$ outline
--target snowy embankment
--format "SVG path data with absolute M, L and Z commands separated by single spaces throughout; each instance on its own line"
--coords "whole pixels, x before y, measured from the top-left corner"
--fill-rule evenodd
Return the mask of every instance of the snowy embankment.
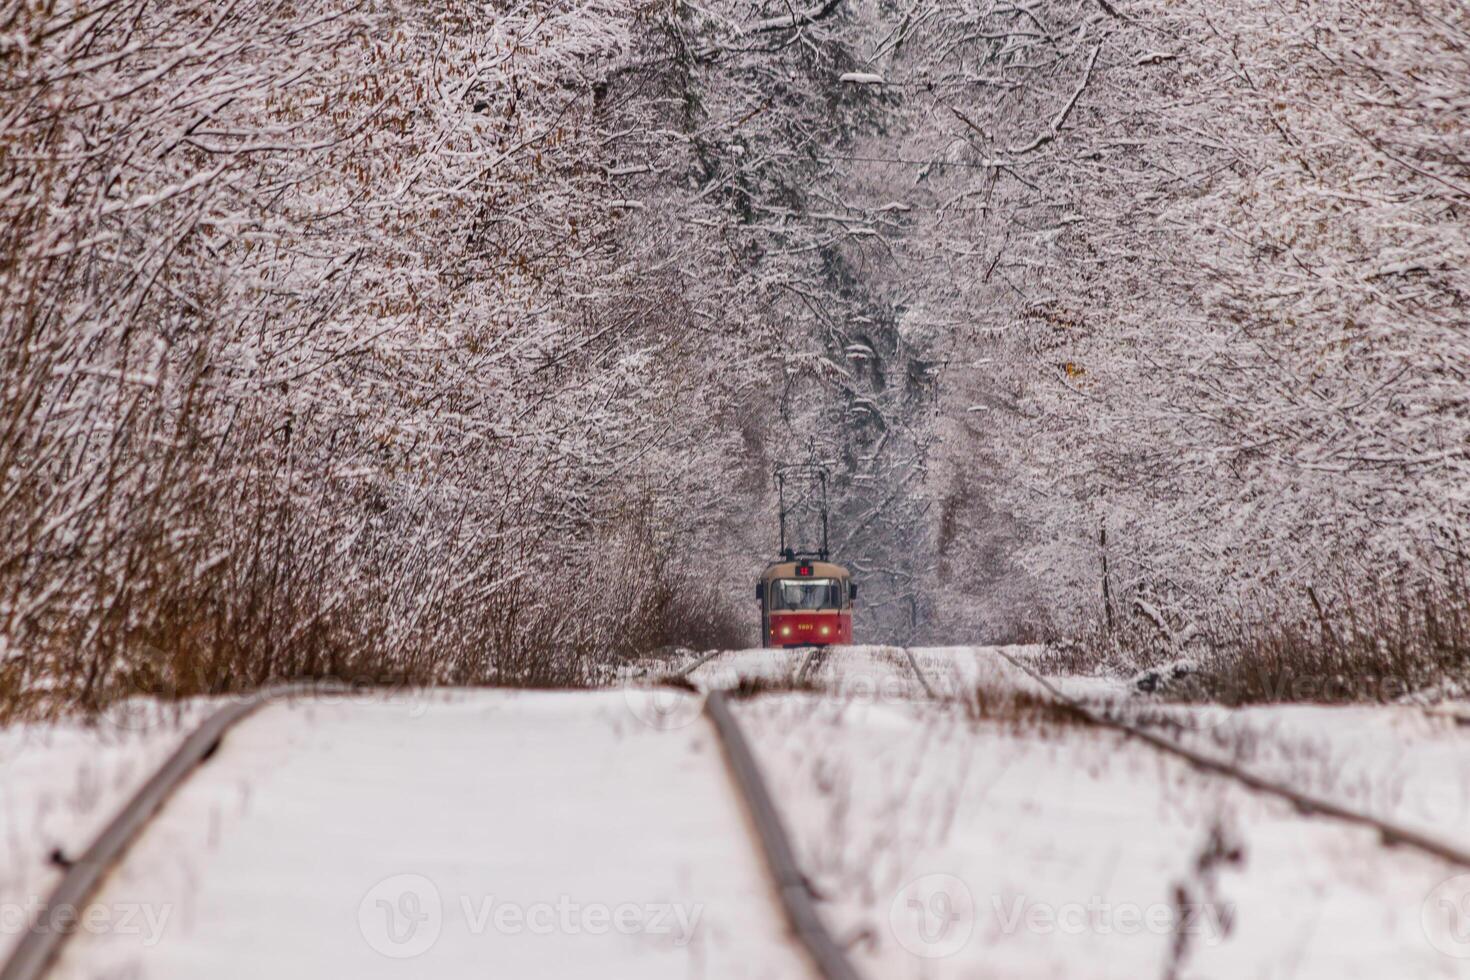
M 906 648 L 871 645 L 856 645 L 816 651 L 809 648 L 778 649 L 766 648 L 732 651 L 700 663 L 686 674 L 700 689 L 732 688 L 743 681 L 757 680 L 773 685 L 801 685 L 837 697 L 903 701 L 924 698 L 953 698 L 972 694 L 978 689 L 998 691 L 1025 690 L 1042 697 L 1046 690 L 1001 658 L 978 648 Z
M 176 793 L 106 883 L 99 901 L 107 909 L 149 909 L 161 928 L 132 935 L 116 930 L 74 936 L 52 975 L 55 979 L 140 974 L 151 978 L 439 976 L 800 977 L 806 968 L 801 951 L 788 941 L 761 859 L 696 698 L 625 692 L 486 692 L 268 706 L 229 734 L 219 752 Z
M 323 697 L 269 707 L 239 725 L 151 823 L 99 895 L 100 926 L 74 935 L 52 976 L 78 979 L 99 976 L 805 976 L 809 965 L 788 936 L 765 868 L 697 695 L 629 686 L 619 691 L 476 691 Z M 694 683 L 757 692 L 733 703 L 790 829 L 829 926 L 869 977 L 1458 976 L 1470 954 L 1466 869 L 1381 843 L 1370 830 L 1312 816 L 1055 708 L 1044 687 L 993 649 L 856 647 L 825 651 L 738 651 L 690 670 Z M 1301 787 L 1367 809 L 1407 787 L 1460 787 L 1462 732 L 1450 720 L 1404 709 L 1282 707 L 1206 715 L 1215 725 L 1173 733 Z M 6 912 L 54 885 L 53 847 L 73 856 L 180 738 L 183 727 L 150 724 L 127 738 L 111 729 L 25 728 L 5 732 Z M 1429 828 L 1459 834 L 1450 807 L 1434 812 Z
M 1141 975 L 1280 976 L 1458 976 L 1460 947 L 1440 914 L 1462 870 L 1409 851 L 1383 848 L 1372 831 L 1296 814 L 1291 808 L 1108 730 L 1078 724 L 1035 705 L 1043 688 L 992 650 L 940 649 L 913 651 L 926 679 L 922 688 L 901 649 L 859 648 L 834 652 L 802 675 L 804 653 L 746 652 L 694 672 L 695 682 L 728 684 L 729 673 L 755 668 L 766 678 L 806 676 L 802 690 L 744 701 L 738 709 L 796 835 L 801 859 L 826 896 L 836 933 L 856 939 L 869 975 L 1130 977 Z M 1465 736 L 1448 720 L 1401 709 L 1291 707 L 1200 713 L 1189 743 L 1350 806 L 1403 819 L 1417 800 L 1426 830 L 1465 833 L 1455 818 Z
M 1383 848 L 1372 832 L 1310 817 L 1109 732 L 1001 710 L 978 719 L 953 705 L 847 702 L 791 694 L 746 701 L 738 709 L 798 842 L 798 856 L 830 902 L 827 913 L 837 935 L 856 938 L 859 964 L 871 976 L 1139 977 L 1168 975 L 1286 977 L 1459 977 L 1464 964 L 1435 946 L 1421 926 L 1437 888 L 1458 870 L 1411 852 Z
M 1470 767 L 1464 762 L 1470 742 L 1470 705 L 1453 701 L 1441 706 L 1278 704 L 1235 707 L 1183 705 L 1155 700 L 1121 683 L 1091 678 L 1050 678 L 1061 691 L 1108 715 L 1137 722 L 1189 747 L 1232 762 L 1320 798 L 1337 802 L 1375 817 L 1470 848 Z
M 0 727 L 0 914 L 0 962 L 18 939 L 20 918 L 33 915 L 62 875 L 60 863 L 80 854 L 120 807 L 156 769 L 208 709 L 209 702 L 201 700 L 186 705 L 163 707 L 139 701 L 118 707 L 90 723 L 76 721 Z
M 1195 723 L 1173 732 L 1172 738 L 1324 799 L 1338 802 L 1370 815 L 1470 849 L 1470 766 L 1466 762 L 1470 731 L 1450 715 L 1402 706 L 1349 706 L 1275 705 L 1199 713 Z
M 1470 848 L 1470 767 L 1463 762 L 1470 744 L 1470 731 L 1456 711 L 1417 707 L 1286 704 L 1232 708 L 1171 704 L 1136 694 L 1122 682 L 1085 677 L 1048 677 L 1051 686 L 1105 714 L 1140 724 L 1184 745 L 1328 801 Z M 742 676 L 795 681 L 798 675 L 826 694 L 858 701 L 902 702 L 916 698 L 971 699 L 981 690 L 993 697 L 1015 689 L 1048 699 L 1051 693 L 992 648 L 921 648 L 910 651 L 926 680 L 918 681 L 903 649 L 888 647 L 852 647 L 828 655 L 816 669 L 802 675 L 805 652 L 769 650 L 744 651 L 709 662 L 690 675 L 700 686 L 733 686 Z M 1024 663 L 1035 648 L 1017 647 L 1004 652 Z

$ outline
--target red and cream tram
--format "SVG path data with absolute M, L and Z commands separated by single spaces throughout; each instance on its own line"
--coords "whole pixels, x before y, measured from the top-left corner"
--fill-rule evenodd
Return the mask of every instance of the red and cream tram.
M 761 606 L 763 645 L 774 647 L 813 646 L 852 643 L 852 612 L 857 590 L 848 571 L 839 565 L 819 560 L 789 560 L 775 563 L 766 568 L 756 588 L 756 594 Z

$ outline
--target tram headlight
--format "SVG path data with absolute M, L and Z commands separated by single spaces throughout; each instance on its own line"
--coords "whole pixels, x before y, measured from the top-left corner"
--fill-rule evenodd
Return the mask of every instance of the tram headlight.
M 829 626 L 825 625 L 821 627 L 820 631 L 823 636 L 831 635 L 830 634 L 831 631 Z
M 789 636 L 791 633 L 791 626 L 781 626 L 781 636 Z

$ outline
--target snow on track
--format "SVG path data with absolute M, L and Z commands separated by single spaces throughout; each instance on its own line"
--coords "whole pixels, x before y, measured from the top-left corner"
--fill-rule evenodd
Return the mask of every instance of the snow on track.
M 394 701 L 281 705 L 244 724 L 164 809 L 102 892 L 103 909 L 143 908 L 139 929 L 75 937 L 53 977 L 487 976 L 790 977 L 810 974 L 810 965 L 791 939 L 699 699 L 679 691 L 461 692 Z M 734 704 L 797 843 L 797 863 L 817 886 L 818 912 L 870 976 L 1460 976 L 1456 932 L 1440 921 L 1464 870 L 1407 848 L 1384 848 L 1372 829 L 1314 816 L 1051 706 L 1047 689 L 993 648 L 836 647 L 816 656 L 810 649 L 737 651 L 686 666 L 688 679 L 707 690 L 763 679 L 761 695 Z M 1352 725 L 1355 737 L 1331 739 L 1380 772 L 1400 747 L 1431 744 L 1415 777 L 1458 771 L 1452 720 L 1372 709 L 1262 708 L 1186 734 L 1196 741 L 1227 732 L 1221 753 L 1296 782 L 1321 759 L 1340 769 L 1341 754 L 1303 751 L 1298 736 Z M 1264 717 L 1289 721 L 1241 740 L 1235 730 Z M 1182 938 L 1170 923 L 1183 901 L 1195 931 Z M 1351 794 L 1361 773 L 1327 786 Z M 1141 706 L 1097 694 L 1123 713 Z
M 859 645 L 826 647 L 819 653 L 816 648 L 761 648 L 727 652 L 704 661 L 687 672 L 687 678 L 702 689 L 732 688 L 743 680 L 758 680 L 797 687 L 812 687 L 830 695 L 858 701 L 903 702 L 928 698 L 952 698 L 972 695 L 978 687 L 997 692 L 1024 691 L 1047 698 L 1045 689 L 989 647 L 904 648 L 891 646 Z
M 905 704 L 847 702 L 801 692 L 744 700 L 736 709 L 792 831 L 799 860 L 828 902 L 825 913 L 835 934 L 865 937 L 854 950 L 856 965 L 870 977 L 1130 978 L 1145 976 L 1305 978 L 1462 977 L 1465 964 L 1434 945 L 1423 919 L 1440 913 L 1435 891 L 1460 870 L 1409 850 L 1383 848 L 1368 829 L 1300 815 L 1286 804 L 1205 773 L 1114 732 L 1072 722 L 999 714 L 979 718 L 955 705 L 930 701 Z M 1215 826 L 1222 832 L 1225 855 L 1208 858 Z
M 727 687 L 753 666 L 767 679 L 807 679 L 737 707 L 798 840 L 798 858 L 832 902 L 825 911 L 837 933 L 866 937 L 857 961 L 870 975 L 1123 977 L 1140 975 L 1377 976 L 1458 977 L 1470 947 L 1446 911 L 1470 892 L 1464 866 L 1405 847 L 1384 847 L 1378 830 L 1291 806 L 1120 733 L 1045 709 L 1057 698 L 1011 660 L 1015 648 L 836 648 L 814 671 L 801 670 L 803 651 L 748 652 L 715 662 Z M 1190 709 L 1200 726 L 1171 734 L 1230 764 L 1233 760 L 1295 789 L 1316 786 L 1325 802 L 1377 817 L 1401 791 L 1440 787 L 1420 825 L 1443 831 L 1464 812 L 1454 721 L 1396 709 L 1322 709 L 1296 706 L 1237 713 Z M 1167 925 L 1181 899 L 1195 920 L 1187 937 L 1137 921 L 1148 914 Z M 953 947 L 932 940 L 962 904 L 965 939 Z M 1102 697 L 1123 718 L 1154 707 Z M 1217 826 L 1227 856 L 1211 855 Z
M 501 976 L 800 977 L 810 970 L 801 950 L 791 942 L 741 806 L 706 720 L 679 704 L 651 711 L 639 692 L 487 692 L 425 695 L 413 702 L 302 703 L 269 707 L 230 733 L 217 755 L 182 787 L 140 838 L 98 897 L 104 908 L 143 907 L 164 925 L 142 934 L 76 934 L 51 975 L 77 979 L 116 975 L 152 978 Z
M 1428 709 L 1415 705 L 1273 703 L 1234 707 L 1177 703 L 1137 693 L 1124 683 L 1096 678 L 1048 677 L 1048 684 L 1093 712 L 1135 725 L 1182 747 L 1225 762 L 1308 795 L 1431 838 L 1462 851 L 1470 850 L 1470 770 L 1464 765 L 1470 734 L 1455 704 Z
M 1470 732 L 1449 713 L 1432 713 L 1416 707 L 1343 705 L 1266 705 L 1224 710 L 1207 727 L 1185 728 L 1179 736 L 1186 744 L 1235 759 L 1255 772 L 1290 781 L 1298 788 L 1470 850 Z
M 1462 764 L 1469 734 L 1453 713 L 1394 706 L 1266 705 L 1238 708 L 1175 704 L 1132 695 L 1119 683 L 1090 678 L 1052 677 L 1046 683 L 1107 716 L 1133 723 L 1187 749 L 1311 796 L 1464 850 L 1470 847 L 1470 775 Z M 723 655 L 699 667 L 689 675 L 701 687 L 733 687 L 741 678 L 757 676 L 770 680 L 806 678 L 813 689 L 857 703 L 901 704 L 923 699 L 973 700 L 977 695 L 1002 698 L 1020 692 L 1050 702 L 1056 695 L 1010 659 L 1025 663 L 1032 647 L 901 648 L 835 646 L 817 670 L 801 672 L 807 650 L 752 650 Z
M 121 705 L 90 722 L 77 720 L 13 725 L 0 729 L 0 914 L 0 963 L 10 954 L 19 935 L 14 919 L 17 914 L 36 915 L 42 897 L 50 892 L 61 878 L 61 868 L 50 859 L 54 852 L 70 858 L 80 854 L 120 807 L 184 739 L 197 721 L 217 705 L 206 698 L 188 703 L 164 706 L 142 702 Z

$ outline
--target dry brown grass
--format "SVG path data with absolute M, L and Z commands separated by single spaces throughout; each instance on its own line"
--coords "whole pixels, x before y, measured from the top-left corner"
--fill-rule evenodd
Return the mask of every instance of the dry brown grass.
M 1429 580 L 1340 583 L 1328 595 L 1309 590 L 1308 601 L 1291 606 L 1282 603 L 1270 614 L 1221 613 L 1203 622 L 1197 636 L 1184 646 L 1172 643 L 1150 626 L 1134 623 L 1110 633 L 1098 630 L 1076 642 L 1050 645 L 1037 664 L 1046 673 L 1127 674 L 1146 669 L 1157 683 L 1155 693 L 1180 701 L 1208 701 L 1232 706 L 1262 703 L 1389 703 L 1415 693 L 1433 697 L 1443 693 L 1470 692 L 1470 581 L 1459 567 Z
M 455 582 L 396 555 L 382 554 L 384 568 L 423 570 L 397 579 L 359 578 L 357 569 L 332 560 L 338 545 L 329 535 L 305 532 L 309 514 L 285 515 L 277 528 L 215 510 L 216 525 L 230 538 L 241 522 L 260 530 L 246 546 L 227 549 L 205 575 L 188 576 L 176 570 L 229 543 L 198 537 L 182 555 L 167 535 L 136 549 L 134 578 L 120 585 L 129 615 L 113 619 L 90 608 L 86 597 L 96 588 L 82 566 L 52 565 L 41 570 L 68 586 L 45 614 L 10 623 L 10 641 L 27 655 L 0 661 L 0 719 L 100 711 L 119 699 L 140 695 L 169 699 L 236 692 L 283 680 L 334 679 L 354 686 L 483 685 L 542 688 L 586 687 L 608 682 L 621 659 L 667 644 L 720 647 L 741 646 L 745 632 L 737 614 L 709 582 L 683 570 L 670 544 L 635 522 L 625 526 L 636 542 L 610 541 L 606 566 L 590 566 L 588 588 L 557 593 L 552 601 L 517 578 L 498 590 L 488 601 L 473 601 Z M 27 582 L 0 576 L 13 595 L 35 595 L 49 579 L 34 572 Z M 485 556 L 490 567 L 512 568 L 535 557 Z M 406 625 L 404 609 L 416 607 L 416 618 Z
M 727 690 L 727 695 L 733 699 L 742 700 L 769 694 L 792 693 L 819 693 L 823 691 L 822 685 L 816 680 L 798 673 L 779 676 L 747 675 L 741 677 L 735 685 Z
M 973 722 L 1000 726 L 1014 735 L 1043 735 L 1078 726 L 1089 726 L 1093 723 L 1087 716 L 1072 706 L 1047 696 L 1024 690 L 991 688 L 979 685 L 960 700 L 966 716 Z
M 0 716 L 98 710 L 131 694 L 171 698 L 245 690 L 278 680 L 337 679 L 356 684 L 589 685 L 607 678 L 622 655 L 665 643 L 714 644 L 736 636 L 736 618 L 687 560 L 693 530 L 669 517 L 672 507 L 705 507 L 725 476 L 720 461 L 689 458 L 695 476 L 675 477 L 642 456 L 658 447 L 680 457 L 707 441 L 710 387 L 720 372 L 675 275 L 627 277 L 634 258 L 609 261 L 623 219 L 598 203 L 603 142 L 561 137 L 529 154 L 506 145 L 506 194 L 424 206 L 382 163 L 410 155 L 436 174 L 417 186 L 472 186 L 477 168 L 441 138 L 464 121 L 456 108 L 439 117 L 404 97 L 422 85 L 420 42 L 445 36 L 437 13 L 372 3 L 326 19 L 294 5 L 126 2 L 80 20 L 53 3 L 7 7 L 8 52 L 0 61 L 0 325 Z M 556 33 L 536 53 L 544 81 L 516 93 L 521 118 L 594 126 L 585 85 L 559 81 L 585 54 L 578 38 Z M 208 117 L 222 142 L 206 152 L 178 134 Z M 160 70 L 152 38 L 170 38 L 191 55 Z M 450 74 L 474 64 L 475 48 L 441 44 Z M 519 214 L 512 237 L 497 239 L 506 213 Z M 422 256 L 406 289 L 404 255 Z M 375 94 L 360 84 L 370 64 Z

